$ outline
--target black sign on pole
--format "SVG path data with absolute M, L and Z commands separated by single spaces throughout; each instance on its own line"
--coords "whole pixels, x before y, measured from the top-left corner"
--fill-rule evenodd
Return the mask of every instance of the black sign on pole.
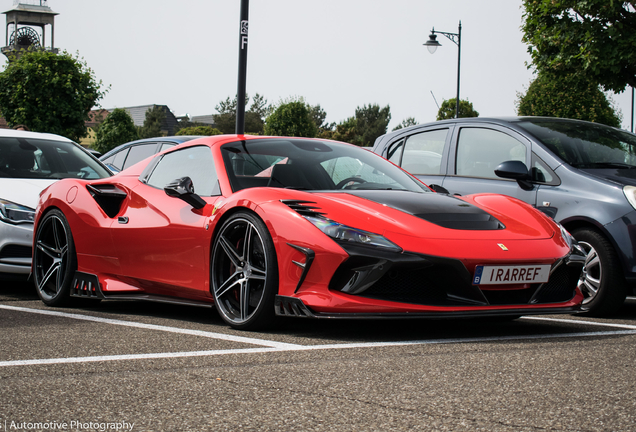
M 245 131 L 245 107 L 246 85 L 247 61 L 248 33 L 249 0 L 241 0 L 240 19 L 239 42 L 239 63 L 238 78 L 237 101 L 236 124 L 235 130 L 237 134 L 242 135 Z

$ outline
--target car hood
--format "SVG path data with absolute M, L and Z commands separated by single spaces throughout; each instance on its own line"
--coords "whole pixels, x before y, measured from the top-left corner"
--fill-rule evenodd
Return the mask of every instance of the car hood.
M 627 185 L 636 186 L 636 169 L 618 169 L 614 168 L 608 169 L 597 169 L 579 168 L 580 170 L 590 174 L 596 177 L 611 181 L 623 185 Z
M 36 208 L 38 201 L 40 192 L 58 180 L 42 179 L 10 179 L 2 178 L 0 181 L 0 199 L 4 199 L 34 209 Z
M 314 198 L 308 206 L 316 208 L 316 212 L 340 223 L 377 233 L 391 232 L 414 237 L 446 239 L 485 239 L 489 238 L 512 239 L 542 239 L 551 238 L 555 231 L 554 225 L 544 215 L 521 201 L 511 197 L 495 194 L 481 194 L 458 197 L 435 193 L 420 193 L 404 191 L 382 191 L 360 190 L 356 191 L 316 193 L 311 194 Z

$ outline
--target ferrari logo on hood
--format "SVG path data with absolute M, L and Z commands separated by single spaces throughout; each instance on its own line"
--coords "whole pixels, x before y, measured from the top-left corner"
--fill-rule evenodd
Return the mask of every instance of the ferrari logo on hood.
M 508 251 L 508 249 L 504 244 L 500 243 L 498 243 L 498 246 L 504 251 Z

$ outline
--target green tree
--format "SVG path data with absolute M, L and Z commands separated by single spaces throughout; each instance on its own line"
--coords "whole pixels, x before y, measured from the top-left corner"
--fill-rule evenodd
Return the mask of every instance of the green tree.
M 586 75 L 590 81 L 598 83 L 606 90 L 617 92 L 623 91 L 627 85 L 636 86 L 636 14 L 634 1 L 604 0 L 523 0 L 524 9 L 523 40 L 529 45 L 528 50 L 538 71 L 565 74 L 581 73 Z
M 299 137 L 315 137 L 317 133 L 317 128 L 312 118 L 310 110 L 304 101 L 298 100 L 285 103 L 281 103 L 269 116 L 266 120 L 264 131 L 266 135 L 290 136 Z
M 393 129 L 393 131 L 412 126 L 417 125 L 418 123 L 416 119 L 412 117 L 409 117 L 405 119 Z
M 0 73 L 0 112 L 10 126 L 18 124 L 25 124 L 33 131 L 59 134 L 75 141 L 87 136 L 85 121 L 89 120 L 89 112 L 105 94 L 102 82 L 96 80 L 94 73 L 84 61 L 65 52 L 59 55 L 44 51 L 29 51 L 8 63 L 4 71 Z
M 162 107 L 157 105 L 153 105 L 153 107 L 147 110 L 145 114 L 145 120 L 143 126 L 140 127 L 138 132 L 141 139 L 146 138 L 151 138 L 163 136 L 163 133 L 161 127 L 166 115 Z
M 113 110 L 99 126 L 96 131 L 96 140 L 92 147 L 103 154 L 119 145 L 139 138 L 137 128 L 134 124 L 132 118 L 126 110 L 121 108 L 117 108 Z
M 262 96 L 257 93 L 252 99 L 252 103 L 249 108 L 245 113 L 245 132 L 252 134 L 262 134 L 264 129 L 265 120 L 271 111 L 271 107 L 267 104 L 267 100 Z M 225 134 L 231 134 L 235 132 L 236 128 L 237 95 L 234 99 L 227 98 L 219 103 L 215 108 L 219 114 L 214 115 L 214 120 L 217 128 Z M 246 94 L 245 106 L 249 103 L 250 97 Z
M 310 115 L 319 132 L 324 130 L 331 129 L 330 125 L 325 122 L 327 114 L 323 108 L 318 104 L 313 106 L 309 105 L 308 106 L 310 113 Z
M 184 135 L 197 135 L 206 136 L 219 135 L 223 133 L 220 130 L 211 126 L 202 125 L 196 126 L 181 128 L 175 135 L 181 136 Z
M 361 108 L 357 107 L 355 112 L 356 126 L 356 135 L 355 144 L 363 146 L 371 146 L 375 143 L 376 138 L 386 133 L 388 125 L 391 119 L 390 109 L 389 105 L 383 108 L 376 104 L 365 105 Z
M 332 139 L 353 144 L 355 144 L 357 139 L 357 121 L 355 117 L 350 117 L 335 126 Z
M 456 112 L 456 97 L 448 100 L 444 100 L 438 112 L 436 120 L 440 120 L 451 119 L 455 118 Z M 473 108 L 473 104 L 466 100 L 460 100 L 459 111 L 459 118 L 478 117 L 479 113 Z
M 583 76 L 577 74 L 564 76 L 544 73 L 539 73 L 525 94 L 518 94 L 517 104 L 518 108 L 518 115 L 525 116 L 543 116 L 568 118 L 585 120 L 604 124 L 616 127 L 621 127 L 621 115 L 617 114 L 604 92 L 600 90 L 599 85 Z

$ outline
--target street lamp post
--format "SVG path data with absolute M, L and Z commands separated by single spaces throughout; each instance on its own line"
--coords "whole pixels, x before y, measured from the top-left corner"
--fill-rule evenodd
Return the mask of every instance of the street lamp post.
M 455 118 L 459 118 L 459 106 L 460 102 L 459 98 L 460 92 L 460 71 L 461 49 L 461 20 L 458 27 L 458 33 L 453 33 L 437 31 L 433 28 L 427 42 L 423 44 L 429 51 L 432 55 L 436 51 L 437 47 L 442 46 L 437 40 L 436 33 L 442 34 L 458 46 L 457 78 L 456 112 Z

